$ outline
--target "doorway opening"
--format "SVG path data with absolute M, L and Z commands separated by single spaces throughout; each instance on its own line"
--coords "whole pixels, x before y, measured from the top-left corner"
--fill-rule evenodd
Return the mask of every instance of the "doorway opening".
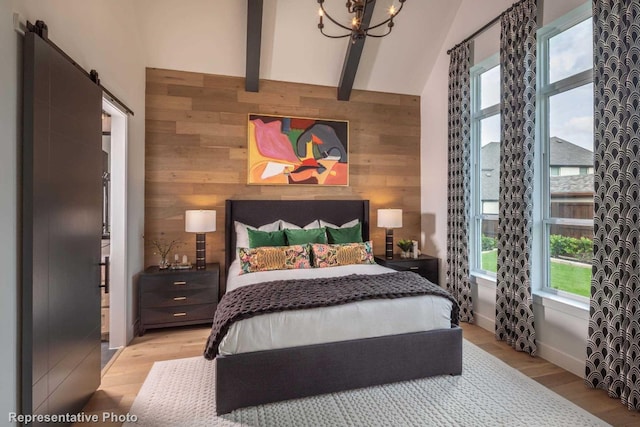
M 109 294 L 110 282 L 110 260 L 111 256 L 110 235 L 110 195 L 111 189 L 110 180 L 111 126 L 111 115 L 103 111 L 102 116 L 102 228 L 101 251 L 101 329 L 101 369 L 104 369 L 116 352 L 116 349 L 111 349 L 109 343 L 109 320 L 110 298 Z
M 126 243 L 127 229 L 126 201 L 127 165 L 127 137 L 128 117 L 126 112 L 104 95 L 103 100 L 103 136 L 102 140 L 103 156 L 103 219 L 102 240 L 103 286 L 102 290 L 101 315 L 102 322 L 101 329 L 103 354 L 102 363 L 103 368 L 118 350 L 127 345 L 127 325 L 129 321 L 127 316 L 129 301 L 127 289 L 127 247 Z

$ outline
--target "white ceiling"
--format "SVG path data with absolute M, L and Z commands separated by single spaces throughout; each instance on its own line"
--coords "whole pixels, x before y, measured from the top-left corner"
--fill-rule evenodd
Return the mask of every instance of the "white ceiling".
M 146 52 L 146 65 L 152 67 L 237 76 L 245 76 L 247 0 L 135 0 L 135 6 L 141 39 Z M 401 14 L 396 19 L 393 34 L 381 39 L 369 38 L 366 43 L 354 85 L 356 89 L 419 95 L 423 89 L 461 0 L 407 0 Z M 322 36 L 317 29 L 318 5 L 316 0 L 264 0 L 260 78 L 332 86 L 337 86 L 349 41 L 345 39 L 334 40 Z M 346 19 L 345 0 L 325 0 L 325 8 Z M 379 22 L 392 0 L 379 0 L 372 22 Z M 335 28 L 325 20 L 325 29 L 328 33 Z

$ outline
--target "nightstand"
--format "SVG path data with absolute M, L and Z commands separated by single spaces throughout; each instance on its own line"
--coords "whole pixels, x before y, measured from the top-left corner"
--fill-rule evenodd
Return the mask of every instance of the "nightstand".
M 139 277 L 138 301 L 140 321 L 139 334 L 143 335 L 147 329 L 168 327 L 206 323 L 212 323 L 214 314 L 218 301 L 219 277 L 219 263 L 211 263 L 203 270 L 190 269 L 186 270 L 159 270 L 157 266 L 147 268 Z
M 395 253 L 393 259 L 388 259 L 383 255 L 375 256 L 375 261 L 380 265 L 399 271 L 413 271 L 424 277 L 435 284 L 439 285 L 439 260 L 438 258 L 426 255 L 421 255 L 417 258 L 402 258 Z

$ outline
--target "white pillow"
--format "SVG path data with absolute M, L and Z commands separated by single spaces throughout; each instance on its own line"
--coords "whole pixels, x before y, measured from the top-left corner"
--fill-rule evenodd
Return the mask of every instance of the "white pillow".
M 272 223 L 263 225 L 258 228 L 241 223 L 235 220 L 234 223 L 236 234 L 236 248 L 248 248 L 249 244 L 248 229 L 271 232 L 270 231 L 279 231 L 280 219 Z
M 326 222 L 322 220 L 319 220 L 320 224 L 320 227 L 328 227 L 336 229 L 353 227 L 359 223 L 359 219 L 355 219 L 346 223 L 341 226 L 339 226 Z
M 303 229 L 305 230 L 321 228 L 318 220 L 315 220 L 303 227 L 290 223 L 287 222 L 283 220 L 280 220 L 280 228 L 281 230 L 288 229 Z

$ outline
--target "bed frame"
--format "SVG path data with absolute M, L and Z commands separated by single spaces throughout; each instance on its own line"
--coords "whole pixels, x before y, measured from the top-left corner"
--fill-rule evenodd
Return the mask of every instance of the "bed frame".
M 216 409 L 218 416 L 239 408 L 286 400 L 444 374 L 459 375 L 462 371 L 462 330 L 456 326 L 448 329 L 346 341 L 216 357 Z M 259 226 L 280 219 L 303 226 L 315 219 L 320 219 L 339 225 L 358 217 L 362 224 L 363 240 L 369 240 L 369 202 L 365 200 L 316 200 L 294 201 L 252 200 L 227 200 L 225 222 L 226 272 L 236 255 L 234 221 L 239 221 L 248 225 Z

